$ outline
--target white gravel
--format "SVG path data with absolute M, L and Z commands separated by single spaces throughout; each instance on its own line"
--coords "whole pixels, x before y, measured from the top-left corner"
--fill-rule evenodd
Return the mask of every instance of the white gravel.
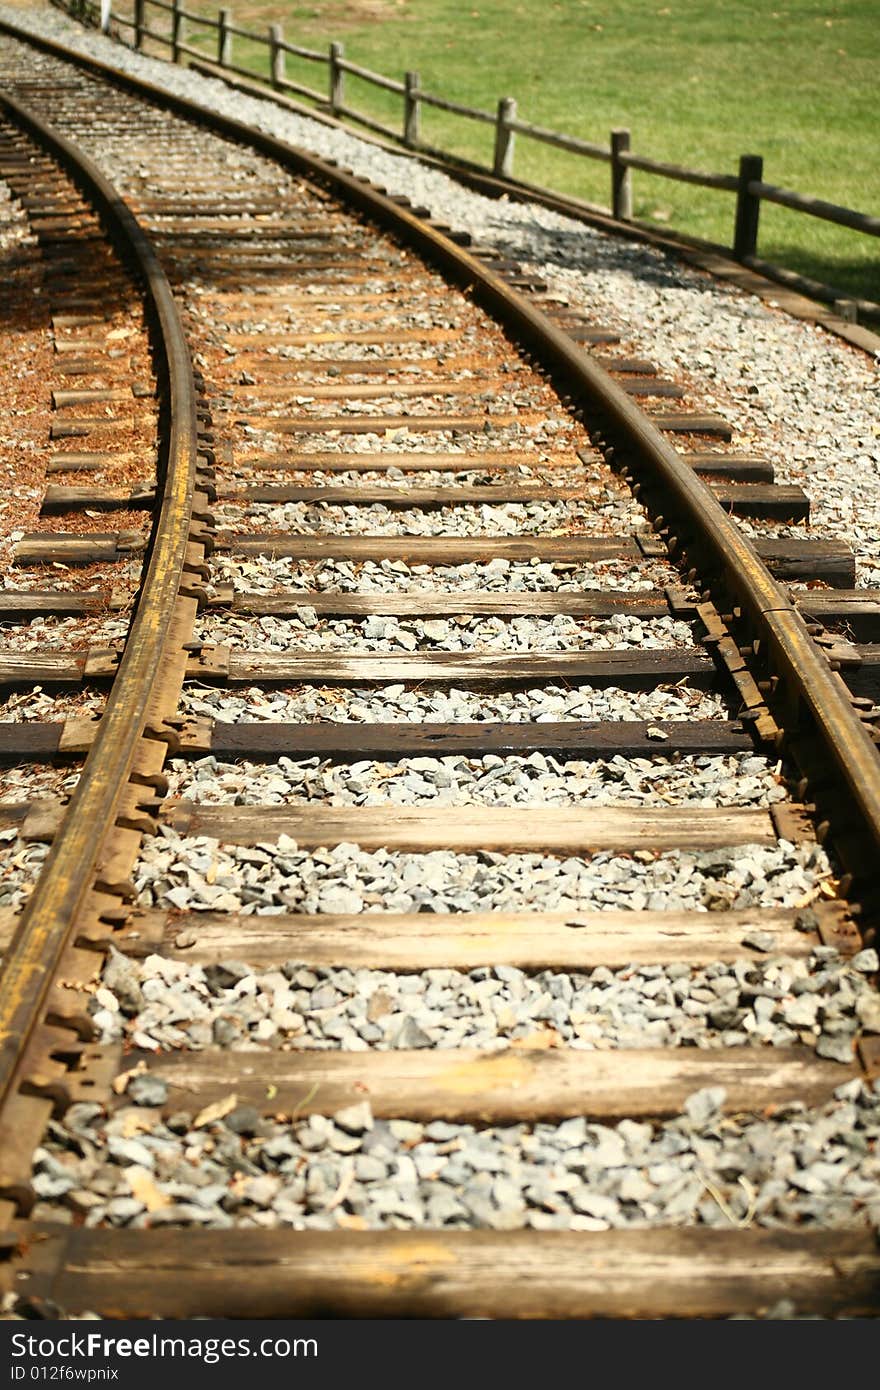
M 486 451 L 535 449 L 569 453 L 583 444 L 582 428 L 573 420 L 541 413 L 537 423 L 529 423 L 526 417 L 505 422 L 509 417 L 486 414 L 482 425 L 472 430 L 462 428 L 419 430 L 414 422 L 395 428 L 342 435 L 337 452 L 350 452 L 350 440 L 359 439 L 361 453 L 390 453 L 388 445 L 398 442 L 397 452 L 447 452 L 463 443 L 469 452 L 479 452 L 479 441 Z M 291 438 L 272 428 L 269 422 L 264 426 L 241 424 L 241 449 L 246 455 L 251 447 L 265 453 L 290 454 Z M 330 452 L 326 431 L 296 433 L 296 448 L 308 453 Z
M 332 456 L 340 454 L 401 454 L 401 466 L 405 466 L 405 456 L 413 447 L 413 437 L 406 429 L 386 430 L 381 437 L 370 433 L 337 436 L 325 433 L 311 437 L 308 447 L 309 454 Z M 478 455 L 499 451 L 499 442 L 504 432 L 496 425 L 478 432 L 452 431 L 435 431 L 419 438 L 418 453 L 461 454 L 463 460 Z M 589 448 L 589 442 L 582 430 L 575 439 L 540 438 L 539 429 L 530 431 L 523 427 L 513 427 L 508 432 L 508 445 L 519 454 L 534 454 L 536 462 L 547 456 L 570 457 L 570 449 Z M 284 459 L 293 457 L 291 441 L 278 438 L 273 454 Z M 558 418 L 556 426 L 571 429 L 573 421 Z M 345 357 L 352 355 L 344 343 L 338 356 Z M 251 456 L 251 449 L 243 448 L 241 456 L 244 461 Z M 260 441 L 251 439 L 250 444 L 260 446 Z
M 631 500 L 622 498 L 597 506 L 576 501 L 475 504 L 424 509 L 386 507 L 378 503 L 351 506 L 320 503 L 308 503 L 219 505 L 213 509 L 219 527 L 241 532 L 281 530 L 288 534 L 463 536 L 556 535 L 615 535 L 641 529 L 648 524 L 644 510 Z
M 577 972 L 543 970 L 531 975 L 510 966 L 483 967 L 467 971 L 437 968 L 407 974 L 378 969 L 314 968 L 295 960 L 262 971 L 232 959 L 201 966 L 153 955 L 138 963 L 113 952 L 88 1006 L 105 1043 L 119 1039 L 146 1049 L 267 1046 L 274 1049 L 359 1051 L 466 1047 L 494 1051 L 509 1045 L 590 1050 L 616 1048 L 765 1046 L 790 1047 L 800 1042 L 841 1063 L 852 1063 L 854 1039 L 861 1025 L 880 1032 L 880 1001 L 869 979 L 871 952 L 864 952 L 852 962 L 840 960 L 833 949 L 819 947 L 810 959 L 777 955 L 759 963 L 749 959 L 703 967 L 634 965 Z
M 19 909 L 25 902 L 41 870 L 49 850 L 49 845 L 38 843 L 25 843 L 19 838 L 15 827 L 0 830 L 0 908 Z
M 617 559 L 585 564 L 555 564 L 534 559 L 528 562 L 513 562 L 499 557 L 489 562 L 447 566 L 408 565 L 405 561 L 370 561 L 359 564 L 340 560 L 327 560 L 317 563 L 302 562 L 290 557 L 260 556 L 259 561 L 215 552 L 211 559 L 213 583 L 232 583 L 237 591 L 269 592 L 287 589 L 313 589 L 326 592 L 361 593 L 474 592 L 578 592 L 582 590 L 618 589 L 638 593 L 661 591 L 666 586 L 680 584 L 680 577 L 671 566 L 655 561 L 635 563 Z
M 761 756 L 684 756 L 676 763 L 664 758 L 625 758 L 561 761 L 537 751 L 528 756 L 418 757 L 379 763 L 369 760 L 342 765 L 313 758 L 297 762 L 285 756 L 273 764 L 225 763 L 211 756 L 191 762 L 173 758 L 165 768 L 170 780 L 170 793 L 203 804 L 233 804 L 424 805 L 543 805 L 602 804 L 725 806 L 766 806 L 785 798 L 776 766 Z
M 35 651 L 72 652 L 90 648 L 120 648 L 128 634 L 129 621 L 127 617 L 110 615 L 103 617 L 80 616 L 72 617 L 60 617 L 52 616 L 38 617 L 26 622 L 10 624 L 0 626 L 0 647 L 13 651 Z
M 304 470 L 292 454 L 289 468 L 278 471 L 277 480 L 274 473 L 256 471 L 250 466 L 223 470 L 223 479 L 244 487 L 276 481 L 310 487 L 323 486 L 339 488 L 382 487 L 395 491 L 410 488 L 450 487 L 461 484 L 526 486 L 533 484 L 578 488 L 580 498 L 596 499 L 599 504 L 630 501 L 627 491 L 611 477 L 596 480 L 585 478 L 583 469 L 542 466 L 537 459 L 534 465 L 520 463 L 514 468 L 499 468 L 489 463 L 476 463 L 451 471 L 406 468 L 406 458 L 401 458 L 401 467 L 391 466 L 368 470 L 334 472 L 326 469 Z
M 319 720 L 366 722 L 463 722 L 489 720 L 516 722 L 570 720 L 666 720 L 721 719 L 729 716 L 725 701 L 716 694 L 695 690 L 684 684 L 641 692 L 628 691 L 613 687 L 598 689 L 584 685 L 569 689 L 553 685 L 522 691 L 485 692 L 454 688 L 433 691 L 414 689 L 398 684 L 375 688 L 309 686 L 278 690 L 249 687 L 238 693 L 189 683 L 183 688 L 180 713 L 223 720 L 255 719 L 296 722 Z
M 690 623 L 666 617 L 641 619 L 619 614 L 607 619 L 576 619 L 563 614 L 550 618 L 502 617 L 400 618 L 373 616 L 363 619 L 320 618 L 306 604 L 291 618 L 202 615 L 196 625 L 194 640 L 224 644 L 251 652 L 343 651 L 348 653 L 423 651 L 458 653 L 469 651 L 487 653 L 534 651 L 550 652 L 595 650 L 692 648 L 695 644 Z
M 23 762 L 11 767 L 0 767 L 0 803 L 23 803 L 40 798 L 69 796 L 75 788 L 79 775 L 78 769 L 69 765 L 56 767 L 49 764 L 36 764 Z
M 605 851 L 581 858 L 537 854 L 459 853 L 444 850 L 421 854 L 384 850 L 369 852 L 345 843 L 306 853 L 288 836 L 257 846 L 224 845 L 210 837 L 185 836 L 164 826 L 157 837 L 145 843 L 133 876 L 140 906 L 214 911 L 335 913 L 432 911 L 539 910 L 584 911 L 588 909 L 711 910 L 732 907 L 804 907 L 822 895 L 822 884 L 832 876 L 826 853 L 816 844 L 780 841 L 775 845 L 704 851 L 637 852 L 632 856 Z
M 62 691 L 47 693 L 38 685 L 29 690 L 11 692 L 0 704 L 0 718 L 5 722 L 38 722 L 95 717 L 102 712 L 105 700 L 105 694 L 99 690 Z
M 681 1116 L 662 1123 L 623 1121 L 610 1126 L 573 1118 L 562 1123 L 495 1127 L 375 1119 L 366 1104 L 296 1122 L 262 1120 L 253 1108 L 239 1103 L 224 1119 L 193 1128 L 193 1114 L 179 1111 L 164 1121 L 143 1108 L 162 1088 L 147 1074 L 128 1084 L 132 1104 L 108 1119 L 97 1104 L 74 1104 L 62 1125 L 53 1121 L 35 1159 L 36 1218 L 119 1226 L 290 1227 L 295 1229 L 464 1228 L 603 1231 L 613 1227 L 673 1226 L 869 1229 L 880 1227 L 879 1176 L 880 1092 L 858 1081 L 842 1084 L 833 1102 L 811 1111 L 798 1104 L 778 1108 L 772 1117 L 722 1116 L 723 1088 L 709 1088 L 689 1096 Z

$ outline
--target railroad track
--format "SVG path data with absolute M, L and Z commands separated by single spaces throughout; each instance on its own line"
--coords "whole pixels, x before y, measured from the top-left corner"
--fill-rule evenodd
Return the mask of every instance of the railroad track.
M 54 334 L 53 407 L 41 522 L 19 538 L 1 609 L 10 629 L 0 659 L 4 687 L 43 693 L 0 727 L 2 755 L 43 794 L 4 800 L 5 868 L 17 894 L 0 994 L 4 1074 L 0 1121 L 6 1286 L 25 1310 L 127 1316 L 720 1316 L 761 1313 L 788 1298 L 798 1314 L 877 1312 L 874 896 L 880 789 L 872 729 L 877 599 L 854 586 L 852 553 L 833 542 L 744 536 L 732 518 L 803 519 L 809 500 L 759 459 L 730 456 L 725 421 L 698 409 L 602 325 L 585 321 L 510 264 L 338 169 L 138 86 L 6 35 L 0 42 L 0 170 L 38 239 Z M 838 1209 L 824 1221 L 809 1202 L 834 1179 L 845 1179 Z M 53 846 L 32 885 L 33 845 Z M 716 769 L 729 769 L 728 788 L 711 804 Z M 54 134 L 32 114 L 51 105 Z

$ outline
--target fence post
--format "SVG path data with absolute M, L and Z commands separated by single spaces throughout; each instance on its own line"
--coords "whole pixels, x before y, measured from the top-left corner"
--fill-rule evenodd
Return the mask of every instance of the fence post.
M 112 15 L 112 0 L 101 0 L 100 11 L 100 29 L 102 33 L 109 34 Z
M 496 176 L 508 178 L 512 177 L 515 136 L 508 123 L 516 119 L 517 107 L 516 99 L 509 97 L 499 99 L 497 111 L 495 145 L 493 171 Z
M 739 169 L 739 188 L 737 198 L 733 249 L 735 258 L 742 261 L 756 254 L 757 247 L 760 206 L 760 197 L 749 192 L 749 184 L 753 181 L 761 181 L 763 177 L 763 157 L 755 155 L 743 155 L 740 160 Z
M 183 19 L 181 12 L 181 0 L 172 0 L 173 9 L 172 14 L 172 32 L 171 36 L 172 48 L 172 61 L 176 63 L 180 62 L 180 44 L 182 39 Z
M 632 219 L 632 172 L 628 165 L 622 161 L 621 155 L 630 150 L 630 130 L 626 128 L 619 128 L 611 131 L 610 139 L 611 155 L 612 209 L 613 216 L 619 220 L 628 221 Z
M 344 73 L 338 64 L 344 55 L 344 48 L 341 43 L 333 42 L 329 48 L 329 104 L 331 114 L 335 114 L 344 104 Z
M 133 20 L 134 22 L 134 48 L 139 51 L 142 47 L 143 43 L 143 35 L 145 16 L 145 0 L 135 0 Z
M 229 8 L 221 8 L 218 13 L 218 39 L 217 62 L 220 67 L 228 66 L 231 60 L 231 49 L 232 37 L 230 30 L 232 23 L 232 14 Z
M 271 81 L 274 88 L 278 88 L 284 83 L 286 74 L 284 49 L 281 45 L 283 41 L 283 29 L 280 24 L 274 23 L 269 26 L 270 62 L 270 69 Z
M 414 71 L 407 71 L 404 76 L 404 110 L 403 137 L 405 145 L 412 148 L 418 146 L 420 142 L 420 111 L 421 105 L 419 95 L 419 73 Z
M 835 314 L 845 322 L 854 323 L 858 323 L 858 305 L 857 301 L 846 298 L 839 298 L 834 300 L 833 305 L 833 310 Z

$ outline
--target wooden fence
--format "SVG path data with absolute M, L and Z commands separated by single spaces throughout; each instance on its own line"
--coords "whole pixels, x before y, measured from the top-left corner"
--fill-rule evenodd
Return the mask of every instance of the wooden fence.
M 326 52 L 287 42 L 280 25 L 272 23 L 264 33 L 236 27 L 230 9 L 220 8 L 214 17 L 186 9 L 183 0 L 51 0 L 56 7 L 97 26 L 141 50 L 146 39 L 169 48 L 174 62 L 187 58 L 211 62 L 226 71 L 270 85 L 274 90 L 305 98 L 333 116 L 346 118 L 411 149 L 447 154 L 426 145 L 421 139 L 421 113 L 426 106 L 494 127 L 494 147 L 491 171 L 498 178 L 513 179 L 515 143 L 517 135 L 610 165 L 610 214 L 624 222 L 633 220 L 632 170 L 736 195 L 731 251 L 736 259 L 747 264 L 757 257 L 759 220 L 762 200 L 875 237 L 880 236 L 880 219 L 763 181 L 763 157 L 751 154 L 741 156 L 737 174 L 703 172 L 638 155 L 631 150 L 629 129 L 612 129 L 607 147 L 520 120 L 515 97 L 501 97 L 494 112 L 468 106 L 423 89 L 417 71 L 405 72 L 402 82 L 347 60 L 342 43 L 331 42 Z M 394 130 L 346 102 L 346 74 L 402 98 L 401 128 Z M 268 76 L 233 62 L 233 40 L 238 38 L 267 48 Z M 285 62 L 287 55 L 327 69 L 322 89 L 288 79 Z M 213 39 L 215 58 L 207 49 L 194 47 L 188 25 L 198 26 L 198 37 Z M 857 301 L 863 311 L 880 313 L 880 305 Z M 161 29 L 148 24 L 149 11 L 158 12 Z M 853 316 L 854 304 L 848 300 L 844 311 Z

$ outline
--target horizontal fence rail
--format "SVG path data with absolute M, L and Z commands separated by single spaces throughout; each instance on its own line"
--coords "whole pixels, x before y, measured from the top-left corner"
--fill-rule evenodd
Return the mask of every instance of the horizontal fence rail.
M 520 136 L 582 157 L 607 163 L 610 167 L 610 214 L 619 221 L 633 221 L 632 171 L 636 170 L 667 179 L 736 195 L 731 253 L 742 263 L 757 262 L 761 203 L 766 202 L 867 235 L 880 237 L 880 218 L 764 182 L 761 156 L 742 155 L 737 175 L 702 171 L 636 154 L 631 150 L 629 129 L 612 130 L 607 147 L 519 119 L 515 98 L 501 97 L 494 113 L 422 89 L 418 72 L 405 72 L 402 82 L 346 59 L 342 43 L 331 42 L 325 52 L 287 42 L 278 23 L 261 32 L 235 26 L 230 9 L 219 8 L 215 17 L 187 9 L 182 0 L 52 0 L 53 5 L 141 50 L 146 40 L 170 48 L 173 62 L 188 57 L 312 101 L 325 113 L 345 117 L 410 149 L 448 156 L 446 152 L 424 144 L 421 134 L 422 107 L 429 107 L 494 127 L 494 147 L 491 165 L 480 166 L 500 178 L 514 179 L 515 137 Z M 345 76 L 402 97 L 402 125 L 397 131 L 347 102 Z M 285 55 L 327 67 L 325 91 L 290 79 L 285 68 Z M 267 49 L 268 74 L 233 62 L 233 37 Z M 216 56 L 187 42 L 186 23 L 217 34 Z M 880 305 L 866 300 L 844 301 L 839 307 L 851 319 L 857 311 L 880 316 Z M 164 32 L 148 25 L 148 10 L 167 15 Z M 834 297 L 836 290 L 810 282 L 810 291 Z

